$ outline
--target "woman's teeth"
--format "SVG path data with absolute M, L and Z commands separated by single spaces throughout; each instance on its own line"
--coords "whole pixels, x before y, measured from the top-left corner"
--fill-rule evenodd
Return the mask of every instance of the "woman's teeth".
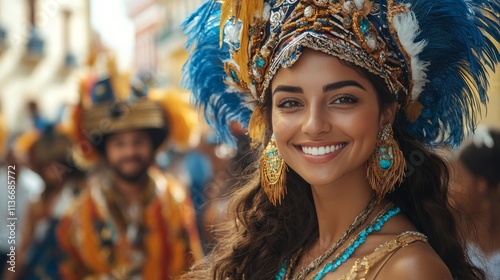
M 313 147 L 309 147 L 301 146 L 302 150 L 305 154 L 316 156 L 324 155 L 339 150 L 345 146 L 344 142 L 343 144 L 327 146 Z

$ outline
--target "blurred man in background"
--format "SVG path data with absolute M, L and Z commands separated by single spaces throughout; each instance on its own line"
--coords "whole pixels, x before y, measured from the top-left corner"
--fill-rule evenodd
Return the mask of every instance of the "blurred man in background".
M 154 166 L 155 153 L 163 144 L 177 135 L 174 109 L 168 110 L 163 106 L 169 101 L 159 102 L 148 97 L 144 89 L 131 88 L 128 81 L 112 74 L 111 77 L 100 81 L 91 87 L 92 107 L 84 110 L 82 133 L 88 142 L 92 144 L 101 161 L 99 172 L 88 180 L 89 189 L 83 192 L 78 203 L 59 228 L 60 243 L 65 247 L 68 257 L 62 268 L 65 279 L 82 279 L 86 277 L 110 277 L 114 279 L 168 279 L 182 274 L 194 261 L 202 256 L 193 207 L 187 190 L 172 177 L 164 173 Z

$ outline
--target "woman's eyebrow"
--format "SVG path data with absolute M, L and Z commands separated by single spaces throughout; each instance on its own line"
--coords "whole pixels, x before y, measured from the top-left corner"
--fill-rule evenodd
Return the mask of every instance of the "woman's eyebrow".
M 357 82 L 353 80 L 348 80 L 344 81 L 341 81 L 329 84 L 324 86 L 323 88 L 323 92 L 325 92 L 338 89 L 349 86 L 352 86 L 360 88 L 366 91 L 366 90 L 362 85 Z
M 365 87 L 364 87 L 359 83 L 353 80 L 346 80 L 328 84 L 323 87 L 323 92 L 339 89 L 344 87 L 351 86 L 357 87 L 366 91 Z M 273 95 L 277 92 L 281 91 L 291 93 L 303 93 L 303 91 L 301 87 L 297 86 L 284 85 L 280 85 L 276 87 L 277 88 L 273 91 Z
M 273 90 L 273 95 L 277 92 L 282 91 L 292 93 L 303 93 L 303 89 L 297 86 L 281 85 L 278 85 L 274 91 Z

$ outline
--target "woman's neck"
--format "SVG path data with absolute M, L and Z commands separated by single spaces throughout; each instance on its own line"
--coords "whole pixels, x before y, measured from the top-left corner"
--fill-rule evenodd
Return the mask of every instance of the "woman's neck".
M 320 186 L 313 186 L 311 187 L 317 215 L 319 231 L 319 238 L 318 242 L 320 247 L 329 247 L 332 243 L 336 242 L 353 222 L 356 216 L 362 212 L 366 207 L 372 197 L 373 192 L 369 184 L 366 179 L 366 168 L 361 168 L 340 178 L 335 182 L 330 185 Z

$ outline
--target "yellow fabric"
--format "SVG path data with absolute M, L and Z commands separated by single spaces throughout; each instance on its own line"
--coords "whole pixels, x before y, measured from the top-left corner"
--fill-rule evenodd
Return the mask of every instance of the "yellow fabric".
M 240 36 L 240 45 L 242 46 L 233 57 L 234 61 L 241 67 L 240 72 L 243 73 L 248 73 L 249 53 L 249 46 L 248 48 L 250 38 L 249 34 L 251 25 L 254 21 L 256 16 L 262 15 L 263 11 L 264 1 L 260 0 L 226 0 L 222 2 L 221 12 L 221 23 L 227 22 L 231 18 L 235 21 L 241 20 L 242 24 L 242 28 Z M 250 84 L 249 75 L 242 75 L 242 78 L 245 83 Z M 223 38 L 222 33 L 223 35 L 224 24 L 221 24 L 220 31 L 220 38 Z
M 61 270 L 64 274 L 65 279 L 97 279 L 101 276 L 108 275 L 122 275 L 136 264 L 131 258 L 134 248 L 127 238 L 124 230 L 118 226 L 119 222 L 115 219 L 108 207 L 108 198 L 103 195 L 105 187 L 101 180 L 97 180 L 85 191 L 71 212 L 64 218 L 59 228 L 58 237 L 62 246 L 67 254 L 67 260 L 63 263 Z M 142 221 L 146 233 L 143 240 L 143 251 L 145 255 L 145 260 L 140 268 L 142 279 L 168 279 L 179 276 L 184 273 L 195 260 L 202 257 L 201 245 L 196 228 L 194 210 L 185 188 L 177 182 L 170 176 L 166 176 L 160 171 L 150 172 L 156 184 L 151 198 L 142 211 L 144 217 Z M 103 247 L 103 236 L 114 236 L 112 246 Z M 107 225 L 113 230 L 109 233 L 98 229 L 101 224 Z
M 249 123 L 248 128 L 249 135 L 252 140 L 252 143 L 255 145 L 262 143 L 264 139 L 267 122 L 265 121 L 265 117 L 262 113 L 262 109 L 259 105 L 253 112 L 250 119 Z
M 199 138 L 199 130 L 200 126 L 198 113 L 194 107 L 194 106 L 189 103 L 189 93 L 173 89 L 150 89 L 148 93 L 148 98 L 158 102 L 164 110 L 166 114 L 168 123 L 169 123 L 168 127 L 170 134 L 169 138 L 176 144 L 178 148 L 187 148 L 195 145 L 194 140 Z
M 393 254 L 394 254 L 400 249 L 407 246 L 412 243 L 419 241 L 423 242 L 427 242 L 427 239 L 421 234 L 414 232 L 406 232 L 383 244 L 370 254 L 362 258 L 357 259 L 349 272 L 340 278 L 339 280 L 353 280 L 358 279 L 363 280 L 374 279 L 381 269 Z

